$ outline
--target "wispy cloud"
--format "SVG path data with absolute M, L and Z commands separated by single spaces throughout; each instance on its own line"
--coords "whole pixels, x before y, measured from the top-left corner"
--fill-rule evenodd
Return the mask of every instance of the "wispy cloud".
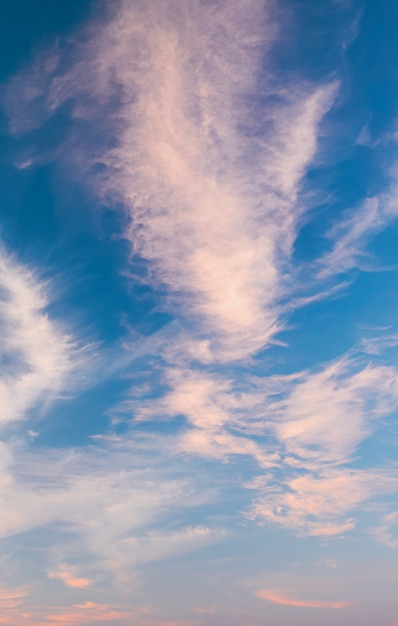
M 128 402 L 122 409 L 142 420 L 172 420 L 185 417 L 184 426 L 168 437 L 161 436 L 157 445 L 171 455 L 179 454 L 232 462 L 242 456 L 249 458 L 266 473 L 247 482 L 246 486 L 258 492 L 248 517 L 279 524 L 301 533 L 317 536 L 331 536 L 346 533 L 356 527 L 355 513 L 368 501 L 380 495 L 391 494 L 398 489 L 398 478 L 393 466 L 363 467 L 361 461 L 363 443 L 374 434 L 381 419 L 393 413 L 398 405 L 397 373 L 395 368 L 377 364 L 369 364 L 350 354 L 329 364 L 317 372 L 304 371 L 288 376 L 271 376 L 257 379 L 243 370 L 239 382 L 215 372 L 170 368 L 163 372 L 162 385 L 167 389 L 159 398 Z
M 361 442 L 371 434 L 374 420 L 392 412 L 398 401 L 398 388 L 395 368 L 383 366 L 369 366 L 355 370 L 355 361 L 342 359 L 333 363 L 318 373 L 304 375 L 293 384 L 291 392 L 286 397 L 275 404 L 274 409 L 283 419 L 275 427 L 279 441 L 283 444 L 286 454 L 299 459 L 303 467 L 312 463 L 340 463 L 349 461 Z
M 205 527 L 190 527 L 174 532 L 150 532 L 143 536 L 130 537 L 123 540 L 120 545 L 119 563 L 124 560 L 129 567 L 163 559 L 169 556 L 173 556 L 198 549 L 219 541 L 227 534 L 222 530 L 216 530 Z
M 288 606 L 308 608 L 335 609 L 343 609 L 348 607 L 351 603 L 340 601 L 308 600 L 295 599 L 284 595 L 281 591 L 272 589 L 265 589 L 257 592 L 256 595 L 260 598 L 276 604 Z
M 236 455 L 253 457 L 261 467 L 273 466 L 279 458 L 277 453 L 266 449 L 251 438 L 254 430 L 248 428 L 247 411 L 251 409 L 255 413 L 259 409 L 258 405 L 264 401 L 264 396 L 256 393 L 243 393 L 235 387 L 234 379 L 228 379 L 219 374 L 191 369 L 185 370 L 176 367 L 167 369 L 163 373 L 162 383 L 168 386 L 168 391 L 157 400 L 139 401 L 135 400 L 122 405 L 123 412 L 133 412 L 137 420 L 171 420 L 183 415 L 187 425 L 171 444 L 176 452 L 224 460 Z
M 384 330 L 384 332 L 378 336 L 374 337 L 367 337 L 362 339 L 359 348 L 364 352 L 368 354 L 377 355 L 383 354 L 385 350 L 396 347 L 398 344 L 398 334 L 389 332 L 388 331 L 392 329 L 379 329 L 379 333 Z
M 397 195 L 397 171 L 396 164 L 392 168 L 387 161 L 386 166 L 390 173 L 389 179 L 385 186 L 383 193 L 366 198 L 359 206 L 346 210 L 341 220 L 336 222 L 327 234 L 327 237 L 331 243 L 331 250 L 318 260 L 318 279 L 325 279 L 331 276 L 345 273 L 353 269 L 368 270 L 379 266 L 379 261 L 368 252 L 368 245 L 373 237 L 387 228 L 398 216 L 396 199 Z
M 384 544 L 390 548 L 398 548 L 398 511 L 395 511 L 384 516 L 381 521 L 380 525 L 372 529 L 371 530 L 372 535 L 379 541 Z
M 357 471 L 344 469 L 314 472 L 302 475 L 294 475 L 286 478 L 283 482 L 275 484 L 272 479 L 265 481 L 262 493 L 252 508 L 250 515 L 305 534 L 324 537 L 344 534 L 354 529 L 357 521 L 350 515 L 371 498 L 392 493 L 398 489 L 396 475 L 374 470 Z M 254 483 L 254 487 L 260 487 L 259 483 Z
M 1 336 L 0 389 L 1 400 L 0 420 L 3 424 L 26 417 L 29 410 L 42 404 L 47 404 L 72 387 L 77 371 L 81 372 L 88 355 L 85 350 L 72 335 L 63 330 L 62 325 L 50 319 L 46 310 L 49 304 L 49 285 L 37 278 L 31 269 L 23 266 L 1 249 L 0 254 L 0 332 Z
M 130 445 L 123 446 L 112 441 L 76 451 L 58 450 L 56 454 L 46 450 L 24 452 L 23 457 L 15 454 L 14 465 L 3 478 L 1 485 L 2 495 L 8 502 L 0 523 L 0 537 L 6 537 L 40 528 L 59 529 L 57 542 L 48 545 L 43 556 L 44 566 L 49 559 L 51 566 L 46 568 L 48 577 L 60 581 L 70 589 L 89 589 L 99 576 L 99 584 L 103 583 L 102 575 L 121 581 L 130 577 L 133 571 L 145 564 L 192 551 L 223 540 L 226 533 L 222 528 L 202 525 L 191 526 L 182 522 L 177 523 L 173 517 L 195 508 L 203 502 L 211 502 L 215 496 L 215 489 L 211 490 L 188 473 L 184 478 L 162 460 L 149 467 L 149 452 L 133 453 Z M 159 478 L 159 470 L 164 478 Z
M 132 619 L 136 616 L 129 611 L 116 609 L 107 605 L 90 602 L 86 602 L 82 604 L 77 604 L 65 611 L 47 615 L 44 622 L 50 626 L 57 624 L 64 624 L 72 626 L 78 626 L 91 623 L 106 622 L 113 620 L 125 620 Z
M 27 594 L 27 590 L 19 588 L 17 589 L 8 589 L 2 587 L 0 590 L 0 606 L 3 611 L 9 609 L 13 609 L 21 605 L 24 599 Z
M 365 267 L 370 264 L 370 257 L 366 250 L 366 245 L 371 237 L 386 226 L 383 218 L 380 199 L 376 197 L 367 199 L 358 210 L 350 211 L 343 220 L 339 222 L 333 227 L 329 233 L 329 237 L 333 244 L 332 250 L 320 260 L 321 268 L 319 272 L 319 278 L 325 278 L 330 275 L 341 274 L 359 266 Z
M 392 493 L 398 489 L 397 476 L 393 468 L 356 468 L 351 464 L 361 455 L 360 446 L 373 432 L 376 420 L 391 413 L 397 407 L 398 397 L 395 369 L 382 366 L 369 366 L 361 369 L 355 361 L 344 359 L 333 363 L 320 372 L 314 374 L 304 373 L 285 381 L 283 393 L 285 397 L 275 400 L 268 405 L 269 419 L 266 428 L 274 432 L 276 437 L 275 448 L 282 459 L 283 477 L 278 471 L 278 478 L 271 472 L 248 483 L 248 487 L 259 490 L 260 494 L 252 508 L 250 515 L 314 536 L 330 536 L 344 533 L 356 527 L 352 513 L 370 499 L 378 495 Z
M 128 607 L 118 604 L 106 604 L 101 602 L 86 601 L 82 602 L 75 602 L 68 606 L 42 606 L 33 608 L 8 608 L 0 617 L 0 623 L 12 626 L 19 626 L 23 623 L 27 626 L 58 626 L 62 623 L 66 626 L 84 626 L 106 622 L 106 624 L 138 624 L 142 626 L 196 626 L 200 623 L 196 620 L 170 619 L 162 617 L 156 609 L 145 605 L 132 607 Z
M 191 2 L 189 8 L 171 0 L 162 4 L 121 1 L 112 20 L 86 30 L 87 43 L 75 42 L 71 69 L 61 72 L 62 57 L 55 51 L 35 66 L 34 90 L 27 75 L 16 78 L 8 90 L 15 131 L 25 128 L 26 120 L 14 107 L 15 97 L 30 102 L 40 84 L 43 90 L 42 113 L 30 122 L 35 125 L 72 97 L 75 124 L 89 125 L 93 117 L 105 117 L 115 147 L 95 146 L 94 152 L 80 157 L 74 144 L 65 148 L 79 169 L 94 157 L 101 165 L 101 175 L 85 172 L 97 195 L 122 202 L 130 221 L 127 233 L 133 252 L 148 261 L 153 282 L 168 287 L 168 306 L 178 305 L 179 314 L 199 324 L 194 334 L 208 339 L 213 359 L 237 359 L 261 348 L 280 330 L 280 299 L 286 288 L 284 276 L 295 236 L 296 220 L 302 210 L 297 203 L 301 180 L 316 152 L 318 126 L 333 100 L 336 84 L 312 85 L 298 79 L 287 88 L 271 72 L 266 82 L 260 76 L 266 53 L 276 34 L 276 25 L 270 7 L 257 0 L 246 0 L 238 5 Z M 260 99 L 267 100 L 267 107 L 260 106 Z
M 48 578 L 53 579 L 59 580 L 65 585 L 72 588 L 83 589 L 87 588 L 91 586 L 93 582 L 91 579 L 80 577 L 76 574 L 76 569 L 64 564 L 55 570 L 50 570 L 47 574 Z

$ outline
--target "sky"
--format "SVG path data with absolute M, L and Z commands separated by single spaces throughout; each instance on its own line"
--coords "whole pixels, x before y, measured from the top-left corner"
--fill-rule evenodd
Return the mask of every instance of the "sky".
M 398 626 L 398 279 L 398 5 L 386 0 L 15 0 L 2 6 L 0 42 L 0 624 L 15 626 L 338 626 Z

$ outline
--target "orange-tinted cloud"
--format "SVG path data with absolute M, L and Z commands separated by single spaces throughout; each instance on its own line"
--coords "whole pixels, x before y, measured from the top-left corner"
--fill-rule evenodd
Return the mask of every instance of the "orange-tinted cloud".
M 107 605 L 98 604 L 93 602 L 84 602 L 86 603 L 73 605 L 70 610 L 57 614 L 47 615 L 45 623 L 50 625 L 57 624 L 64 624 L 68 626 L 82 626 L 94 622 L 114 620 L 127 619 L 130 617 L 128 612 L 116 609 L 113 608 Z
M 20 608 L 10 608 L 8 612 L 0 615 L 0 624 L 4 624 L 8 626 L 88 626 L 89 624 L 103 622 L 111 622 L 114 620 L 122 620 L 127 624 L 132 624 L 137 623 L 137 618 L 140 615 L 135 610 L 134 615 L 131 610 L 115 608 L 110 606 L 91 602 L 85 602 L 80 604 L 76 604 L 70 607 L 59 608 L 56 612 L 49 614 L 44 608 L 40 609 L 35 609 L 29 612 Z
M 65 585 L 72 588 L 84 589 L 90 586 L 94 582 L 90 579 L 76 576 L 74 569 L 66 565 L 62 565 L 57 571 L 51 571 L 47 573 L 48 578 L 53 579 L 57 579 L 61 581 Z
M 26 591 L 23 589 L 14 589 L 0 588 L 0 610 L 9 609 L 13 609 L 21 604 L 22 600 L 26 595 Z
M 332 601 L 310 600 L 302 600 L 287 597 L 277 590 L 271 589 L 264 589 L 256 592 L 256 595 L 260 598 L 276 604 L 298 607 L 334 609 L 342 609 L 350 606 L 350 603 L 342 601 Z

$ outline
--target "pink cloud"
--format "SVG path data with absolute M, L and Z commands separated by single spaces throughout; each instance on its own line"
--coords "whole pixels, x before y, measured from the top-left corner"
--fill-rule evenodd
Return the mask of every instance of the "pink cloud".
M 351 605 L 349 602 L 339 601 L 304 600 L 296 599 L 287 597 L 277 590 L 273 589 L 264 589 L 256 592 L 257 597 L 268 601 L 277 604 L 288 606 L 311 608 L 338 609 L 346 608 Z
M 62 565 L 58 571 L 51 571 L 47 573 L 48 578 L 52 579 L 56 579 L 60 580 L 63 584 L 71 588 L 84 589 L 90 586 L 94 582 L 90 579 L 76 576 L 74 572 L 74 568 L 69 567 L 66 565 Z
M 12 609 L 18 607 L 22 603 L 22 599 L 28 594 L 24 589 L 14 589 L 0 588 L 0 609 Z
M 131 618 L 131 614 L 123 610 L 115 609 L 107 605 L 98 604 L 93 602 L 86 602 L 82 604 L 76 604 L 71 609 L 59 614 L 48 615 L 45 622 L 50 626 L 57 624 L 65 624 L 71 626 L 82 626 L 94 622 L 125 619 Z
M 123 620 L 127 623 L 137 623 L 138 613 L 92 602 L 86 602 L 81 604 L 76 604 L 70 607 L 60 608 L 56 613 L 46 614 L 45 609 L 35 609 L 32 611 L 10 609 L 7 614 L 0 615 L 0 623 L 10 626 L 86 626 L 92 623 L 105 622 L 107 623 L 114 620 Z
M 354 529 L 355 527 L 355 522 L 352 520 L 341 524 L 327 525 L 323 527 L 318 527 L 311 530 L 309 534 L 313 536 L 333 536 L 345 533 Z

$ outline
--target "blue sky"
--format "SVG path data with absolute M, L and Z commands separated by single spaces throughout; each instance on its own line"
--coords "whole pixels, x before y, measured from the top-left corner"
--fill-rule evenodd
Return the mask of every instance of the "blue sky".
M 1 554 L 0 622 L 12 626 L 118 626 L 277 626 L 398 625 L 396 602 L 398 531 L 398 328 L 397 251 L 398 221 L 398 107 L 397 46 L 398 8 L 386 0 L 361 2 L 346 0 L 213 0 L 17 1 L 4 8 L 0 29 L 0 425 Z

